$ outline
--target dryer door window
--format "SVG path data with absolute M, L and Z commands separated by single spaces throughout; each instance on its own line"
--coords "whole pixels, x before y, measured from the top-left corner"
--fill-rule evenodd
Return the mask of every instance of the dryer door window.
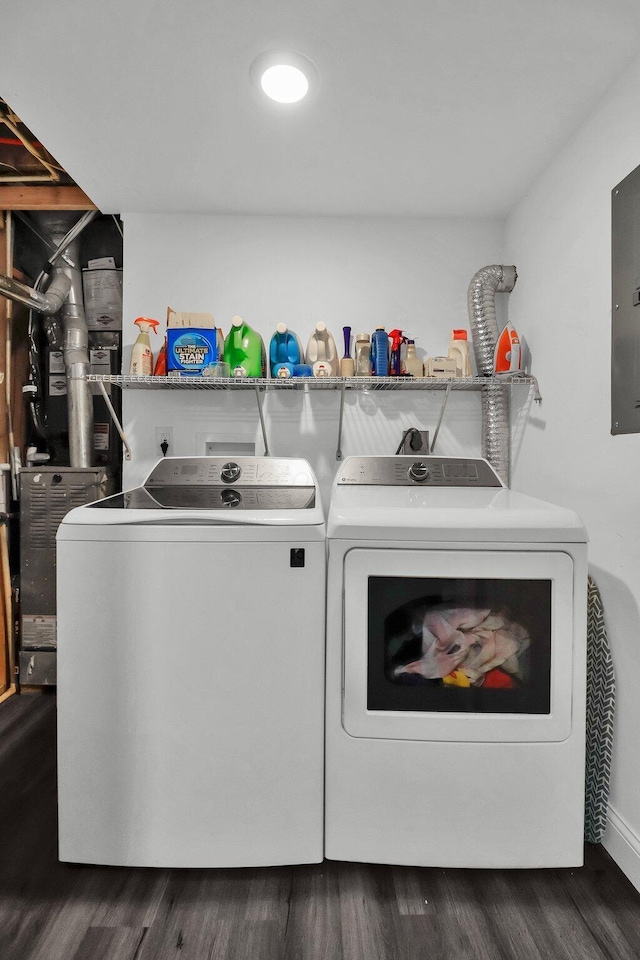
M 368 633 L 367 710 L 437 712 L 549 714 L 551 706 L 551 579 L 369 576 L 368 581 Z
M 352 736 L 384 738 L 480 741 L 565 740 L 571 729 L 573 626 L 573 560 L 563 552 L 492 550 L 408 550 L 355 548 L 345 556 L 344 661 L 343 725 Z

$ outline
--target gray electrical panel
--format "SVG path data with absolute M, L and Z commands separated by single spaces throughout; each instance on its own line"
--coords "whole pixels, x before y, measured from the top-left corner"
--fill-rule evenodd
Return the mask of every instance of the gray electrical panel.
M 612 307 L 611 434 L 624 434 L 640 432 L 640 166 L 633 171 L 612 190 Z

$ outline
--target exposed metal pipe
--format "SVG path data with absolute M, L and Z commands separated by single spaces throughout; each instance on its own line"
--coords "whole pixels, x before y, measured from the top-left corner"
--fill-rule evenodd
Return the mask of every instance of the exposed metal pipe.
M 62 308 L 61 316 L 64 334 L 63 351 L 67 384 L 67 395 L 70 466 L 75 467 L 90 467 L 93 444 L 93 400 L 90 385 L 86 379 L 90 371 L 88 344 L 88 330 L 85 316 L 79 252 L 79 241 L 76 237 L 66 248 L 64 254 L 56 262 L 54 269 L 54 279 L 63 278 L 70 282 L 70 290 Z
M 84 308 L 79 242 L 78 238 L 83 229 L 96 215 L 97 211 L 89 211 L 69 227 L 68 214 L 42 214 L 39 220 L 41 231 L 51 236 L 54 251 L 47 267 L 38 277 L 34 288 L 0 275 L 0 293 L 27 306 L 32 310 L 49 316 L 60 314 L 63 328 L 63 351 L 67 383 L 67 395 L 70 466 L 75 467 L 91 467 L 93 443 L 93 400 L 90 386 L 86 379 L 89 372 L 88 334 Z M 53 278 L 44 294 L 38 289 L 44 282 L 48 274 Z
M 36 218 L 41 230 L 52 239 L 55 246 L 47 271 L 53 278 L 64 277 L 70 281 L 71 287 L 61 313 L 63 332 L 63 351 L 67 383 L 67 396 L 70 466 L 75 467 L 91 467 L 93 443 L 93 400 L 90 386 L 86 379 L 89 372 L 88 333 L 85 315 L 80 260 L 79 235 L 88 224 L 97 214 L 97 210 L 87 212 L 75 222 L 69 223 L 69 214 L 59 213 L 42 213 Z M 41 274 L 36 281 L 36 287 L 42 282 L 45 275 Z
M 54 315 L 60 311 L 71 288 L 71 279 L 61 274 L 54 279 L 45 293 L 13 279 L 0 274 L 0 295 L 47 315 Z
M 495 297 L 496 292 L 510 292 L 514 288 L 517 278 L 516 266 L 490 265 L 478 271 L 472 279 L 468 289 L 468 311 L 478 376 L 492 376 L 494 372 L 494 352 L 499 333 L 496 320 Z M 494 467 L 506 485 L 510 485 L 510 395 L 507 385 L 496 384 L 483 387 L 481 392 L 482 412 L 482 454 Z

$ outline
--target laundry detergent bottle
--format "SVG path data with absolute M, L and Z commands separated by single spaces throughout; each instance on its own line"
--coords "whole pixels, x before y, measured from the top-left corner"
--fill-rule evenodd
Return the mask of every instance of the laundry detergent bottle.
M 296 336 L 281 322 L 276 326 L 276 331 L 271 338 L 269 352 L 270 375 L 275 378 L 288 378 L 294 375 L 294 367 L 302 362 L 300 345 Z
M 468 341 L 466 329 L 453 329 L 452 336 L 448 350 L 448 358 L 455 359 L 458 370 L 458 376 L 463 377 L 470 377 L 472 374 Z
M 151 376 L 153 373 L 153 354 L 151 348 L 149 334 L 150 329 L 157 333 L 156 329 L 159 325 L 159 321 L 146 317 L 138 317 L 134 322 L 139 327 L 139 333 L 136 341 L 133 347 L 130 365 L 130 375 L 135 376 Z
M 338 353 L 334 339 L 323 322 L 319 320 L 309 339 L 307 347 L 306 360 L 307 364 L 311 365 L 314 377 L 338 377 Z
M 231 322 L 231 329 L 224 342 L 224 361 L 230 365 L 230 373 L 232 377 L 238 378 L 263 376 L 263 358 L 265 351 L 262 337 L 239 317 L 235 315 Z

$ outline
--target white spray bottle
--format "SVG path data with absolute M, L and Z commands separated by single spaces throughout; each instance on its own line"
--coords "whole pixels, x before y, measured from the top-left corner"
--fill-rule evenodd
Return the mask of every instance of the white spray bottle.
M 153 354 L 151 348 L 149 334 L 150 329 L 157 333 L 156 327 L 160 324 L 157 320 L 146 317 L 139 317 L 134 322 L 139 328 L 139 333 L 136 341 L 133 347 L 130 365 L 130 375 L 135 376 L 151 376 L 153 373 Z

